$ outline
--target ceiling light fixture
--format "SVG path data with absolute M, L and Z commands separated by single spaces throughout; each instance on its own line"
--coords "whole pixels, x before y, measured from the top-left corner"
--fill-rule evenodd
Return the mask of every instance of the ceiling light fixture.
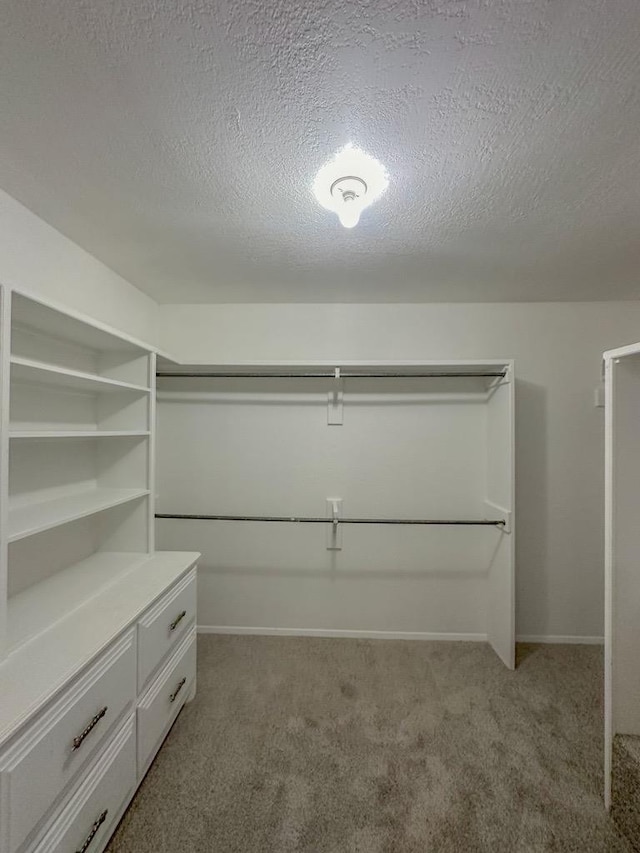
M 388 185 L 388 176 L 385 168 L 377 159 L 349 143 L 318 171 L 313 186 L 313 193 L 320 204 L 327 209 L 334 211 L 338 216 L 342 225 L 346 228 L 352 228 L 358 223 L 362 211 L 376 201 L 384 192 Z

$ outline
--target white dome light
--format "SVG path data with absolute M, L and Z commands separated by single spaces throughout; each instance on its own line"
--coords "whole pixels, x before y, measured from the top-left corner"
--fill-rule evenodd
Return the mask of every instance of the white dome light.
M 313 193 L 322 206 L 337 213 L 341 223 L 346 228 L 353 228 L 359 221 L 361 212 L 381 196 L 388 186 L 388 177 L 385 167 L 373 157 L 350 143 L 342 149 L 318 171 L 313 187 Z

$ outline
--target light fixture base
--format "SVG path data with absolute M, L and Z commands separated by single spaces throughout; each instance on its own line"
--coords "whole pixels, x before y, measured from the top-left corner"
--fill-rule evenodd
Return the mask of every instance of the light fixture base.
M 330 195 L 340 201 L 340 195 L 343 201 L 352 201 L 356 199 L 362 198 L 366 195 L 368 188 L 366 182 L 361 178 L 354 176 L 344 176 L 334 181 L 330 188 Z
M 320 205 L 337 214 L 344 228 L 353 228 L 358 222 L 362 211 L 376 201 L 384 192 L 388 185 L 388 178 L 385 167 L 374 158 L 350 143 L 337 153 L 333 159 L 319 169 L 313 187 L 313 192 Z

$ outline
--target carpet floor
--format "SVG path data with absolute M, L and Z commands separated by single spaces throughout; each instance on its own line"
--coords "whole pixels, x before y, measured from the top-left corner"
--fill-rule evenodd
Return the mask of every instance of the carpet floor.
M 628 853 L 630 849 L 616 831 L 603 808 L 602 648 L 585 646 L 520 646 L 518 670 L 510 673 L 484 644 L 200 635 L 198 643 L 198 694 L 182 711 L 111 842 L 106 853 L 538 853 L 553 851 Z

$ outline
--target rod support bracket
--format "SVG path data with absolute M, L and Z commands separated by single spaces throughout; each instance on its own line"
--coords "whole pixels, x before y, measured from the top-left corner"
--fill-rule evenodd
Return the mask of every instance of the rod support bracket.
M 327 550 L 342 550 L 342 544 L 343 526 L 339 523 L 342 516 L 342 498 L 327 498 L 326 502 L 327 516 L 332 522 L 327 528 L 326 534 L 327 538 L 327 542 L 326 546 Z
M 343 425 L 343 400 L 344 386 L 340 367 L 335 367 L 333 379 L 334 384 L 333 388 L 328 394 L 327 425 Z
M 486 510 L 488 514 L 501 517 L 504 522 L 497 527 L 504 533 L 509 535 L 512 531 L 512 511 L 503 506 L 500 505 L 487 499 L 484 502 Z

